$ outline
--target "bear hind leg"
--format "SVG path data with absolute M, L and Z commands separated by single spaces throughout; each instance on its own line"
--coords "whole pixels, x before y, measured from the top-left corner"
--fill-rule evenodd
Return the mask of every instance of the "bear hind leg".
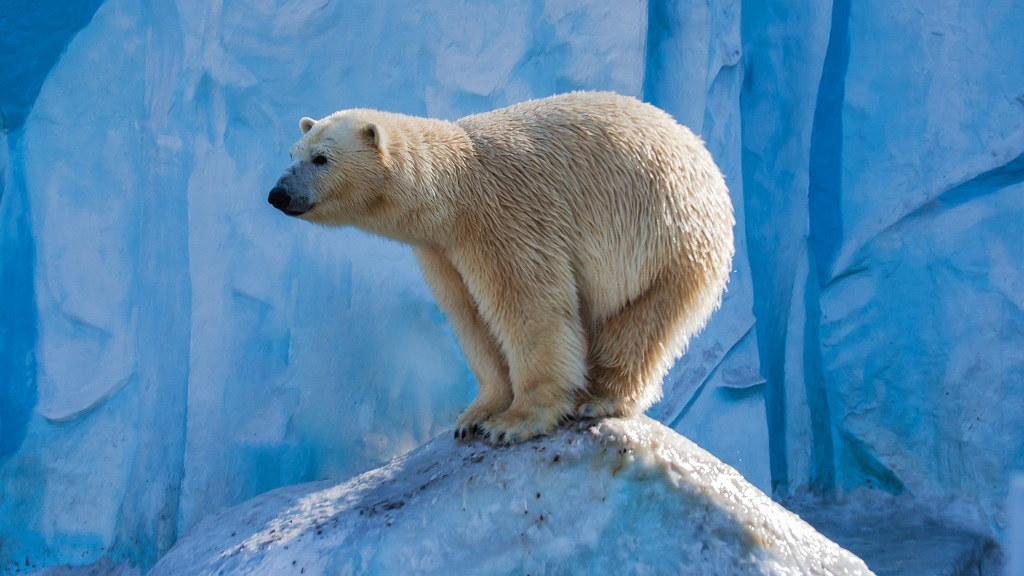
M 701 305 L 700 290 L 687 285 L 685 279 L 663 274 L 645 292 L 608 318 L 594 329 L 588 356 L 588 383 L 577 399 L 576 414 L 582 418 L 617 417 L 631 417 L 644 411 L 661 397 L 663 379 L 674 361 L 683 351 L 689 339 L 710 313 L 712 305 Z

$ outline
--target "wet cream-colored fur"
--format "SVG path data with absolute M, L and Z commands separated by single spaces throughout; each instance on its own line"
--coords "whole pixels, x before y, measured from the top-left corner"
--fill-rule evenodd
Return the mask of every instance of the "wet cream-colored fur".
M 733 257 L 733 209 L 721 173 L 699 138 L 658 108 L 611 93 L 578 92 L 531 101 L 450 122 L 361 109 L 341 111 L 315 122 L 307 117 L 300 122 L 304 135 L 291 151 L 294 163 L 279 184 L 304 212 L 297 216 L 326 225 L 350 225 L 411 244 L 436 298 L 450 320 L 479 384 L 479 395 L 458 420 L 455 435 L 460 438 L 482 436 L 493 443 L 515 442 L 552 431 L 564 418 L 639 414 L 660 397 L 663 376 L 720 302 Z

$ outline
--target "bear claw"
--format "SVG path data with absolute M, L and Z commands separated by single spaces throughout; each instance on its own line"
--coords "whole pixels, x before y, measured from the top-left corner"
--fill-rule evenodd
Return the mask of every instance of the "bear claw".
M 482 434 L 483 438 L 490 444 L 493 446 L 509 446 L 522 441 L 519 435 L 506 431 L 498 432 L 489 430 Z
M 507 446 L 520 443 L 549 433 L 559 425 L 557 419 L 549 425 L 540 422 L 517 419 L 503 418 L 499 417 L 491 419 L 480 426 L 481 430 L 479 436 L 492 446 Z
M 453 434 L 456 441 L 467 441 L 476 438 L 484 437 L 487 435 L 484 429 L 480 423 L 474 423 L 468 424 L 457 425 Z

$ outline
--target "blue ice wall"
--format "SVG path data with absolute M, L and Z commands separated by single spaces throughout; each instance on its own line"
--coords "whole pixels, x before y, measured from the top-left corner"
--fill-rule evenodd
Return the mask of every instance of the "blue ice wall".
M 21 127 L 47 75 L 72 37 L 89 21 L 99 2 L 77 2 L 55 15 L 44 4 L 27 4 L 0 14 L 0 29 L 5 31 L 0 40 L 0 70 L 4 71 L 0 91 L 0 125 L 3 129 L 0 139 L 0 222 L 4 222 L 0 258 L 0 283 L 4 295 L 0 304 L 0 370 L 0 461 L 15 451 L 24 439 L 29 418 L 36 401 L 34 370 L 35 321 L 33 299 L 34 244 L 28 218 L 28 204 L 25 198 L 20 149 Z
M 284 166 L 300 118 L 360 105 L 447 119 L 573 88 L 615 90 L 654 102 L 702 135 L 726 176 L 737 212 L 737 255 L 724 305 L 665 380 L 665 398 L 650 412 L 731 464 L 766 491 L 839 493 L 867 486 L 969 511 L 981 527 L 999 532 L 1010 470 L 1024 468 L 1024 36 L 1024 9 L 1015 1 L 930 1 L 659 0 L 401 3 L 289 0 L 153 3 L 136 0 L 17 6 L 0 14 L 0 363 L 0 567 L 12 572 L 57 563 L 85 564 L 107 554 L 146 567 L 204 516 L 275 487 L 320 478 L 342 478 L 370 468 L 446 429 L 475 393 L 475 384 L 406 247 L 352 230 L 328 230 L 283 218 L 265 203 L 266 192 Z

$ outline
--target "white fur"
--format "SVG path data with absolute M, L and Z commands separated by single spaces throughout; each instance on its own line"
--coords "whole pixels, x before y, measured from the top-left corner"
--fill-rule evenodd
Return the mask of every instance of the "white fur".
M 370 110 L 344 110 L 314 123 L 303 120 L 304 137 L 291 150 L 304 188 L 314 207 L 300 217 L 327 225 L 354 225 L 371 232 L 410 243 L 442 309 L 448 314 L 480 386 L 480 395 L 459 419 L 456 436 L 481 434 L 493 442 L 517 441 L 549 432 L 564 418 L 574 416 L 632 415 L 643 411 L 660 397 L 663 376 L 719 303 L 731 266 L 734 222 L 731 203 L 721 173 L 698 137 L 653 106 L 616 94 L 579 92 L 527 102 L 449 123 Z M 309 167 L 316 153 L 330 157 L 325 167 Z

